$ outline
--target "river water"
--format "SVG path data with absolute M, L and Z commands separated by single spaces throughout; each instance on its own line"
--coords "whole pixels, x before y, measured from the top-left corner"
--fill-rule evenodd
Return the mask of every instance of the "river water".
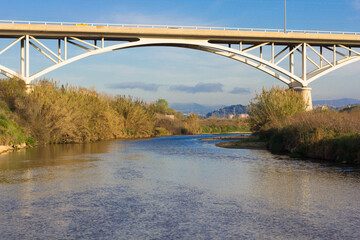
M 199 141 L 203 136 L 178 136 L 142 140 L 101 142 L 89 144 L 61 145 L 38 147 L 0 156 L 0 239 L 360 239 L 360 169 L 327 165 L 323 163 L 296 160 L 283 156 L 276 156 L 264 150 L 226 149 L 214 147 L 214 142 Z

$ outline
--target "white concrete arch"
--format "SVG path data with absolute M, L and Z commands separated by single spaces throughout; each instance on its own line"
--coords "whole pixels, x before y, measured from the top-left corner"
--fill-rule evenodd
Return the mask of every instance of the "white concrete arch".
M 185 48 L 194 49 L 203 51 L 211 53 L 230 58 L 237 61 L 244 63 L 259 70 L 264 72 L 288 85 L 292 85 L 292 87 L 301 87 L 300 83 L 296 82 L 292 82 L 287 78 L 283 76 L 278 74 L 270 69 L 266 68 L 266 66 L 247 59 L 233 54 L 228 52 L 220 51 L 208 48 L 197 46 L 182 46 Z
M 321 71 L 316 71 L 316 70 L 308 74 L 311 75 L 309 76 L 313 75 L 308 81 L 308 83 L 310 83 L 323 76 L 331 72 L 355 62 L 360 61 L 360 56 L 355 56 L 347 59 L 343 59 L 343 61 L 339 61 L 335 66 L 331 66 L 327 65 L 327 66 L 322 68 Z
M 199 50 L 224 56 L 241 62 L 258 69 L 278 79 L 286 84 L 292 84 L 289 79 L 293 79 L 297 86 L 306 86 L 306 83 L 302 79 L 295 75 L 271 62 L 248 53 L 244 51 L 242 51 L 216 44 L 212 44 L 205 40 L 193 40 L 171 39 L 158 39 L 142 38 L 138 41 L 123 43 L 101 48 L 97 48 L 93 50 L 59 62 L 28 77 L 24 77 L 17 74 L 15 75 L 18 77 L 25 80 L 28 84 L 32 81 L 54 70 L 81 59 L 107 52 L 129 48 L 148 46 L 168 46 L 181 47 Z M 3 71 L 14 76 L 14 72 L 4 67 Z
M 22 79 L 28 84 L 32 81 L 54 70 L 81 59 L 91 56 L 122 49 L 149 46 L 169 46 L 193 49 L 207 52 L 227 57 L 246 64 L 266 73 L 291 87 L 307 87 L 309 83 L 326 74 L 347 65 L 360 60 L 360 54 L 349 47 L 340 44 L 331 46 L 325 46 L 323 47 L 333 52 L 333 59 L 325 59 L 321 49 L 320 53 L 307 43 L 301 43 L 290 45 L 282 45 L 284 48 L 276 54 L 274 48 L 275 42 L 265 42 L 242 49 L 242 42 L 239 42 L 239 49 L 209 42 L 209 40 L 196 40 L 173 38 L 140 38 L 136 41 L 121 43 L 105 47 L 103 38 L 101 43 L 101 47 L 75 37 L 65 37 L 65 39 L 58 39 L 59 43 L 58 53 L 52 51 L 33 36 L 26 35 L 19 38 L 12 43 L 0 52 L 0 54 L 21 40 L 21 50 L 22 54 L 21 61 L 21 74 L 18 73 L 0 64 L 0 73 L 10 77 L 16 77 Z M 32 75 L 29 74 L 29 60 L 28 53 L 30 45 L 52 61 L 54 64 Z M 67 59 L 66 43 L 70 43 L 88 51 L 78 55 Z M 302 62 L 300 61 L 302 72 L 302 76 L 297 76 L 294 72 L 294 54 L 297 50 L 302 56 Z M 264 59 L 262 55 L 262 47 L 271 47 L 272 55 L 270 60 Z M 320 63 L 310 58 L 306 49 L 312 51 L 318 55 Z M 287 57 L 290 63 L 289 70 L 279 66 L 279 63 L 286 59 Z M 316 66 L 317 69 L 307 74 L 307 61 Z M 64 57 L 61 56 L 61 41 L 64 41 Z M 339 52 L 339 48 L 349 51 L 349 56 Z M 255 49 L 260 51 L 259 56 L 252 54 Z M 340 54 L 342 58 L 337 61 L 336 56 Z
M 0 73 L 7 77 L 12 78 L 16 78 L 23 79 L 23 77 L 18 73 L 2 65 L 0 65 Z

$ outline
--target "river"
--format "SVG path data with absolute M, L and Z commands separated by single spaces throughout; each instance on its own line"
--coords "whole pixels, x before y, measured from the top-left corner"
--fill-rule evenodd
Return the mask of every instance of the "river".
M 264 150 L 230 149 L 216 148 L 214 142 L 198 141 L 205 136 L 176 136 L 142 140 L 114 141 L 85 144 L 43 146 L 24 150 L 0 156 L 0 239 L 360 239 L 360 170 L 349 167 L 340 167 L 309 161 L 295 160 L 285 156 L 274 155 Z

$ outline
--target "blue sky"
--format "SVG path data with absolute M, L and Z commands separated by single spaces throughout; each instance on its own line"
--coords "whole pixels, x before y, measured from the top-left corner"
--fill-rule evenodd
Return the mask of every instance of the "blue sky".
M 142 98 L 147 101 L 153 101 L 159 98 L 165 98 L 171 103 L 187 103 L 194 102 L 202 104 L 246 104 L 262 86 L 285 85 L 269 76 L 248 66 L 223 57 L 193 50 L 165 47 L 148 47 L 122 50 L 84 59 L 49 73 L 45 76 L 63 83 L 88 87 L 94 86 L 98 90 L 113 94 L 124 94 Z M 0 0 L 0 14 L 2 20 L 62 21 L 79 22 L 178 25 L 282 29 L 284 25 L 284 0 L 213 0 L 183 1 L 155 0 L 151 1 L 137 0 L 128 1 L 116 0 L 102 0 L 42 1 L 38 0 L 24 1 L 16 1 Z M 360 32 L 360 0 L 335 1 L 315 0 L 307 0 L 301 1 L 287 0 L 287 29 L 355 31 Z M 360 63 L 354 63 L 321 78 L 309 85 L 313 88 L 313 99 L 334 99 L 346 97 L 360 98 Z M 19 68 L 18 60 L 12 54 L 17 49 L 0 56 L 0 64 L 8 65 L 15 69 Z M 34 52 L 32 64 L 32 72 L 48 61 Z

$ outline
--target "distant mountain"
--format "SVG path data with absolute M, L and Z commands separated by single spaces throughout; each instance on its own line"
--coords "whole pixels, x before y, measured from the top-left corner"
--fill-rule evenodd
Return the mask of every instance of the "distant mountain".
M 337 108 L 350 105 L 355 105 L 360 104 L 360 100 L 359 99 L 345 98 L 341 98 L 343 99 L 329 100 L 321 100 L 313 101 L 313 106 L 322 105 L 324 105 L 333 106 Z
M 195 103 L 174 103 L 170 104 L 170 108 L 172 108 L 183 113 L 188 114 L 192 112 L 197 114 L 215 117 L 220 118 L 228 117 L 230 113 L 231 115 L 238 114 L 242 114 L 247 113 L 246 106 L 240 104 L 238 105 L 227 106 L 223 105 L 203 105 Z M 360 104 L 360 99 L 344 98 L 343 99 L 329 100 L 321 100 L 313 101 L 313 106 L 322 105 L 328 105 L 333 106 L 337 108 L 345 106 L 352 105 Z
M 197 114 L 204 115 L 211 111 L 213 111 L 222 107 L 224 107 L 224 105 L 203 105 L 195 103 L 188 103 L 190 104 L 182 103 L 172 103 L 174 104 L 170 104 L 170 108 L 174 109 L 183 113 L 187 114 L 192 112 Z
M 233 105 L 225 107 L 222 108 L 212 112 L 208 112 L 210 113 L 206 114 L 206 117 L 223 118 L 228 118 L 230 114 L 231 115 L 238 115 L 247 113 L 247 107 L 243 105 L 239 104 L 240 105 Z

